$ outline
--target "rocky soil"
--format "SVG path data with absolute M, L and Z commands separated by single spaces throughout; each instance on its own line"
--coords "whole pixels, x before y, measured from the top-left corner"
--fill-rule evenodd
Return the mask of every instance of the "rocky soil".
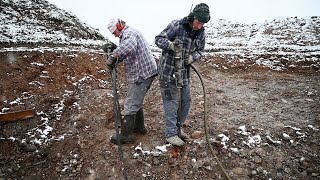
M 130 179 L 227 179 L 207 145 L 213 145 L 213 151 L 227 173 L 233 179 L 320 179 L 319 139 L 320 105 L 319 17 L 301 18 L 291 17 L 258 24 L 247 25 L 220 20 L 212 20 L 206 28 L 207 36 L 206 52 L 208 56 L 195 65 L 201 74 L 208 94 L 204 96 L 199 79 L 194 72 L 192 80 L 192 108 L 184 130 L 192 137 L 184 148 L 178 149 L 164 143 L 164 116 L 159 89 L 158 79 L 155 80 L 145 101 L 145 117 L 149 132 L 146 136 L 137 135 L 135 143 L 122 146 L 125 169 L 122 169 L 117 146 L 109 142 L 110 136 L 115 133 L 112 100 L 112 87 L 110 74 L 106 68 L 103 51 L 95 49 L 108 41 L 97 30 L 80 21 L 74 14 L 61 9 L 45 0 L 0 0 L 0 116 L 7 113 L 29 109 L 35 110 L 35 117 L 8 122 L 0 122 L 0 180 L 26 179 L 30 180 L 83 179 L 93 180 L 122 179 L 126 176 Z M 118 90 L 121 106 L 126 93 L 126 85 L 123 65 L 118 67 Z M 204 126 L 204 97 L 207 104 L 207 118 L 209 142 L 206 141 Z M 155 57 L 160 52 L 158 48 L 152 47 Z
M 0 179 L 123 179 L 123 173 L 119 159 L 118 147 L 109 142 L 110 136 L 115 133 L 112 102 L 112 90 L 111 77 L 106 68 L 102 51 L 87 49 L 73 50 L 65 47 L 41 50 L 27 51 L 0 51 L 0 110 L 4 113 L 33 108 L 36 113 L 35 117 L 17 121 L 0 123 Z M 297 63 L 293 66 L 282 64 L 284 70 L 276 71 L 251 63 L 249 59 L 241 64 L 236 58 L 230 63 L 226 56 L 206 57 L 195 65 L 201 74 L 207 90 L 206 98 L 208 110 L 207 116 L 210 140 L 215 153 L 231 179 L 320 179 L 320 160 L 319 156 L 320 146 L 319 122 L 320 118 L 320 74 L 318 66 L 312 66 L 306 62 Z M 137 135 L 135 143 L 122 146 L 127 175 L 131 179 L 227 179 L 208 149 L 204 131 L 203 111 L 204 97 L 199 79 L 194 72 L 192 80 L 192 91 L 193 103 L 185 129 L 192 137 L 184 148 L 177 149 L 165 144 L 164 137 L 164 118 L 158 83 L 158 79 L 155 80 L 145 101 L 145 116 L 149 132 L 146 136 Z M 126 86 L 122 65 L 118 69 L 118 87 L 121 105 L 125 96 Z

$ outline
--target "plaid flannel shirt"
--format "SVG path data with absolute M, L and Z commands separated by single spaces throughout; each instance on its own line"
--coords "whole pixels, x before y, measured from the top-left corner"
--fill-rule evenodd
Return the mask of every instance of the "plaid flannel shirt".
M 139 77 L 146 79 L 152 76 L 157 74 L 157 65 L 150 48 L 147 42 L 141 33 L 135 29 L 126 25 L 125 28 L 121 31 L 120 36 L 120 42 L 118 47 L 113 51 L 119 54 L 120 58 L 124 61 L 125 64 L 126 76 L 128 83 L 133 83 L 138 81 Z
M 179 39 L 183 41 L 183 50 L 185 57 L 191 54 L 193 58 L 193 62 L 200 59 L 203 53 L 205 42 L 204 28 L 196 31 L 192 30 L 190 26 L 190 20 L 188 20 L 188 16 L 184 18 L 179 20 L 175 20 L 170 23 L 160 34 L 155 37 L 155 42 L 158 47 L 162 49 L 162 53 L 159 64 L 158 69 L 158 74 L 161 81 L 167 83 L 172 83 L 176 81 L 174 76 L 175 68 L 174 58 L 175 54 L 169 47 L 169 43 L 175 40 L 175 39 Z M 190 83 L 190 77 L 191 79 L 190 70 L 190 66 L 185 66 L 183 72 L 183 85 L 186 85 Z

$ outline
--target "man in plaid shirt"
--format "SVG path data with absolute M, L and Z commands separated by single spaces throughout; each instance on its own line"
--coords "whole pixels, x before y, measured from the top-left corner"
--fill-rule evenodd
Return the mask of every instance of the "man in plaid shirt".
M 157 74 L 157 65 L 147 42 L 141 33 L 135 29 L 125 24 L 125 22 L 119 19 L 111 19 L 108 24 L 109 31 L 116 37 L 120 38 L 119 46 L 115 49 L 107 61 L 107 65 L 112 68 L 117 59 L 123 60 L 125 64 L 126 79 L 128 84 L 127 95 L 124 104 L 123 118 L 120 136 L 120 143 L 134 143 L 133 132 L 142 134 L 146 134 L 147 130 L 144 123 L 143 104 L 145 96 Z M 117 144 L 116 134 L 111 137 L 111 142 Z
M 166 119 L 165 124 L 165 131 L 166 141 L 176 146 L 182 146 L 185 144 L 183 140 L 190 138 L 181 130 L 178 134 L 178 109 L 181 108 L 181 128 L 184 123 L 189 112 L 191 102 L 190 91 L 190 64 L 200 59 L 202 55 L 205 46 L 204 23 L 207 23 L 210 19 L 210 13 L 208 5 L 201 3 L 196 5 L 192 12 L 186 17 L 182 19 L 172 21 L 160 34 L 155 37 L 155 42 L 158 47 L 162 49 L 162 54 L 158 68 L 158 72 L 160 81 L 160 85 Z M 179 91 L 181 92 L 181 96 L 179 98 Z M 179 106 L 181 100 L 181 107 Z

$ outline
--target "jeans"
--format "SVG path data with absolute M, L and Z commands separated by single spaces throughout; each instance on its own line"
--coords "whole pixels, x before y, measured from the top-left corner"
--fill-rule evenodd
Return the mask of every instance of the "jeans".
M 177 130 L 178 130 L 177 124 L 178 120 L 178 112 L 179 104 L 180 96 L 179 98 L 180 93 L 179 93 L 181 89 L 181 102 L 182 110 L 181 127 L 185 122 L 187 117 L 190 109 L 191 104 L 190 89 L 190 85 L 186 85 L 179 89 L 177 88 L 175 83 L 164 83 L 160 81 L 161 95 L 162 95 L 163 105 L 165 113 L 165 137 L 170 137 L 178 134 Z
M 149 89 L 155 77 L 156 76 L 153 76 L 146 79 L 144 79 L 140 77 L 137 82 L 128 84 L 127 93 L 124 104 L 124 108 L 123 115 L 131 115 L 136 114 L 139 110 L 139 109 L 143 107 L 143 102 L 147 92 Z

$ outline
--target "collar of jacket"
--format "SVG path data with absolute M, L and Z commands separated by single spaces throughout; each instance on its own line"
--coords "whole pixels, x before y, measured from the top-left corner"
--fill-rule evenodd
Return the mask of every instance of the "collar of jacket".
M 190 23 L 192 23 L 193 19 L 192 19 L 187 16 L 188 17 L 184 17 L 181 21 L 181 24 L 187 33 L 189 34 L 190 38 L 195 39 L 200 33 L 204 32 L 204 27 L 203 27 L 199 30 L 194 30 L 190 27 Z
M 124 32 L 128 27 L 127 25 L 120 31 L 119 38 L 121 39 Z

